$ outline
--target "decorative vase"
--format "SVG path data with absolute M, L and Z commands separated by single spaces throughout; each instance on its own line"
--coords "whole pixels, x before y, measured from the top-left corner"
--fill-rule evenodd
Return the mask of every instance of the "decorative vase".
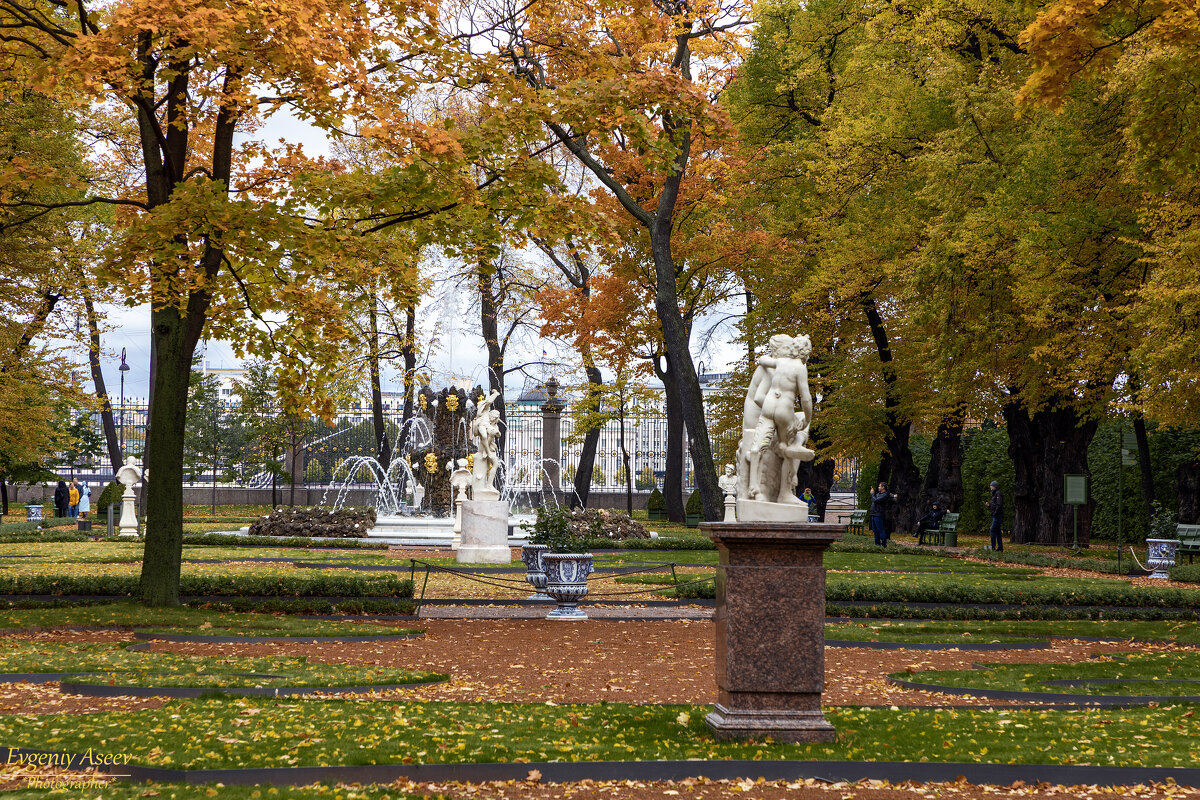
M 594 571 L 592 553 L 543 553 L 541 558 L 546 578 L 545 592 L 559 605 L 547 614 L 547 619 L 570 620 L 580 620 L 587 619 L 587 615 L 577 608 L 577 603 L 588 594 L 587 576 Z
M 548 545 L 532 544 L 527 544 L 522 547 L 521 559 L 527 568 L 526 579 L 533 587 L 536 592 L 527 599 L 537 601 L 550 601 L 554 599 L 546 594 L 547 578 L 542 560 L 548 549 Z
M 1168 570 L 1176 564 L 1176 553 L 1181 541 L 1174 539 L 1147 539 L 1148 553 L 1147 566 L 1153 570 L 1149 577 L 1165 579 L 1169 578 Z

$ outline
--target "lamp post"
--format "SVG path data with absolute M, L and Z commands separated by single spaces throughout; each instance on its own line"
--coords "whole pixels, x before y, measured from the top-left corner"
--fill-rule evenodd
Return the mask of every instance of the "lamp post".
M 124 387 L 125 375 L 130 369 L 126 361 L 126 349 L 122 347 L 121 356 L 121 362 L 119 367 L 120 377 L 121 411 L 120 417 L 121 425 L 120 447 L 123 460 L 125 453 L 125 427 L 124 423 L 125 403 Z

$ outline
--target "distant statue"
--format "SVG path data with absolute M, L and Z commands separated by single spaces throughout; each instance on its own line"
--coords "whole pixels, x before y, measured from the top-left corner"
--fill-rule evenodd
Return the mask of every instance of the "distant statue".
M 470 435 L 475 441 L 477 450 L 473 465 L 473 499 L 494 499 L 499 496 L 494 486 L 498 467 L 498 439 L 500 435 L 500 412 L 490 406 L 499 395 L 499 391 L 494 390 L 477 404 L 475 416 L 470 425 Z
M 736 496 L 738 488 L 738 481 L 733 464 L 727 464 L 723 475 L 718 478 L 718 485 L 722 490 L 724 495 L 731 495 Z
M 116 474 L 116 481 L 127 487 L 131 487 L 137 484 L 141 480 L 142 472 L 138 467 L 134 456 L 127 456 L 125 463 Z
M 452 460 L 447 462 L 446 469 L 450 475 L 449 480 L 452 493 L 452 504 L 455 520 L 453 528 L 454 536 L 452 540 L 452 549 L 456 550 L 461 539 L 462 521 L 462 503 L 467 500 L 473 483 L 473 477 L 468 467 L 468 462 L 466 458 L 461 458 L 456 461 Z
M 139 469 L 134 456 L 128 456 L 124 464 L 116 473 L 116 480 L 125 487 L 122 496 L 122 506 L 118 527 L 120 536 L 138 536 L 138 522 L 135 504 L 136 497 L 132 487 L 143 478 L 143 471 Z
M 811 353 L 811 342 L 807 336 L 775 335 L 768 342 L 768 355 L 759 358 L 744 403 L 743 429 L 739 452 L 738 498 L 792 505 L 804 505 L 795 493 L 799 464 L 814 459 L 816 453 L 807 447 L 813 408 L 808 382 L 807 361 Z M 795 407 L 798 399 L 801 408 L 798 412 Z

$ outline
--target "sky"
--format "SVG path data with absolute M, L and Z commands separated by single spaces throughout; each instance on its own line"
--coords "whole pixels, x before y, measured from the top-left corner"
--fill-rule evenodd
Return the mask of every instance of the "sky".
M 478 311 L 443 283 L 439 296 L 426 297 L 418 311 L 419 324 L 423 326 L 421 340 L 427 343 L 435 332 L 441 345 L 427 356 L 435 387 L 445 385 L 454 380 L 468 380 L 473 384 L 486 384 L 486 352 L 476 328 Z M 101 305 L 111 329 L 102 336 L 102 366 L 108 391 L 113 401 L 120 401 L 120 353 L 124 349 L 129 370 L 125 374 L 124 391 L 126 400 L 147 397 L 150 349 L 148 304 L 130 309 L 120 304 Z M 578 361 L 570 347 L 561 342 L 543 339 L 532 333 L 510 346 L 506 365 L 533 364 L 525 373 L 511 373 L 505 382 L 509 393 L 552 376 L 569 383 L 569 373 Z M 320 130 L 301 122 L 284 109 L 274 115 L 255 136 L 268 142 L 283 141 L 301 144 L 308 155 L 330 155 L 329 142 Z M 704 363 L 706 372 L 725 372 L 731 363 L 743 357 L 741 349 L 731 342 L 732 331 L 722 329 L 702 351 L 697 344 L 703 337 L 693 335 L 693 358 Z M 228 343 L 214 340 L 205 343 L 204 351 L 209 368 L 237 368 L 243 364 Z M 382 376 L 385 390 L 401 388 L 400 374 L 392 368 Z M 734 309 L 719 309 L 715 315 L 698 323 L 697 330 L 702 331 Z M 87 352 L 78 352 L 75 359 L 86 366 Z

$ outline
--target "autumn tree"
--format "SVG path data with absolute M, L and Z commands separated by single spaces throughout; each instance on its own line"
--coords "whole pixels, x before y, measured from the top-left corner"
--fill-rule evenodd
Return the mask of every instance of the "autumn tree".
M 938 432 L 952 446 L 961 416 L 1005 417 L 1017 474 L 1015 540 L 1062 543 L 1071 539 L 1070 513 L 1061 504 L 1062 473 L 1087 473 L 1086 452 L 1098 417 L 1108 405 L 1129 339 L 1128 313 L 1137 282 L 1130 240 L 1137 237 L 1127 191 L 1116 178 L 1124 147 L 1117 125 L 1122 100 L 1084 92 L 1057 113 L 1016 114 L 1016 96 L 1031 63 L 1017 37 L 1030 20 L 1026 11 L 999 3 L 966 9 L 961 3 L 931 0 L 916 7 L 878 7 L 835 0 L 802 6 L 785 1 L 767 7 L 735 115 L 762 171 L 757 183 L 781 201 L 769 216 L 772 227 L 792 234 L 783 263 L 800 291 L 760 305 L 762 313 L 816 322 L 835 347 L 825 354 L 832 398 L 827 413 L 833 440 L 873 431 L 884 443 L 884 466 L 913 499 L 921 490 L 906 442 L 913 423 Z M 916 512 L 913 505 L 899 521 L 904 526 Z
M 504 31 L 512 38 L 501 46 L 515 76 L 528 86 L 521 100 L 534 112 L 557 143 L 570 152 L 641 231 L 654 268 L 653 295 L 670 370 L 679 388 L 681 413 L 687 428 L 707 519 L 719 519 L 723 509 L 699 385 L 691 354 L 676 281 L 678 266 L 673 242 L 682 184 L 692 168 L 693 153 L 713 149 L 726 127 L 725 116 L 713 99 L 723 88 L 739 49 L 744 5 L 713 3 L 696 5 L 672 0 L 655 0 L 639 3 L 541 4 Z
M 183 413 L 192 356 L 202 335 L 225 337 L 250 351 L 302 353 L 318 381 L 346 338 L 345 312 L 321 284 L 376 258 L 370 233 L 452 208 L 480 187 L 456 165 L 485 135 L 464 146 L 460 137 L 408 115 L 406 101 L 431 74 L 458 74 L 464 51 L 441 36 L 434 9 L 402 2 L 369 3 L 245 2 L 225 6 L 189 0 L 164 4 L 132 0 L 92 7 L 85 2 L 66 7 L 38 0 L 13 0 L 0 7 L 5 54 L 22 65 L 31 86 L 97 112 L 91 117 L 104 131 L 98 157 L 138 164 L 138 180 L 111 194 L 90 194 L 75 202 L 116 206 L 121 228 L 107 260 L 110 276 L 127 288 L 129 300 L 151 303 L 152 375 L 146 463 L 154 477 L 147 490 L 147 538 L 139 597 L 145 604 L 177 604 L 181 543 Z M 340 175 L 289 146 L 268 147 L 253 137 L 264 118 L 283 109 L 325 130 L 342 130 L 351 116 L 370 121 L 374 136 L 401 157 L 385 177 Z M 292 323 L 283 347 L 268 315 L 284 313 Z M 281 389 L 288 394 L 301 388 L 297 369 L 280 372 Z M 28 182 L 31 171 L 10 166 L 6 178 Z M 363 208 L 363 216 L 349 221 L 340 211 L 348 207 Z M 329 406 L 312 396 L 313 411 Z M 56 201 L 37 208 L 70 205 Z
M 1130 188 L 1139 228 L 1141 287 L 1130 316 L 1138 331 L 1126 371 L 1121 410 L 1131 413 L 1138 446 L 1144 500 L 1148 509 L 1154 495 L 1145 416 L 1173 426 L 1195 426 L 1200 420 L 1200 380 L 1193 355 L 1200 343 L 1192 321 L 1200 311 L 1200 292 L 1195 277 L 1200 270 L 1200 192 L 1195 177 L 1200 167 L 1200 137 L 1195 122 L 1200 106 L 1195 87 L 1200 74 L 1200 25 L 1193 4 L 1169 0 L 1138 2 L 1117 0 L 1088 4 L 1058 0 L 1045 5 L 1020 35 L 1036 64 L 1017 97 L 1026 109 L 1068 108 L 1074 99 L 1098 81 L 1107 100 L 1122 98 L 1116 122 L 1128 147 L 1121 159 L 1118 181 Z M 1200 452 L 1195 457 L 1179 466 L 1175 480 L 1183 522 L 1200 520 Z

